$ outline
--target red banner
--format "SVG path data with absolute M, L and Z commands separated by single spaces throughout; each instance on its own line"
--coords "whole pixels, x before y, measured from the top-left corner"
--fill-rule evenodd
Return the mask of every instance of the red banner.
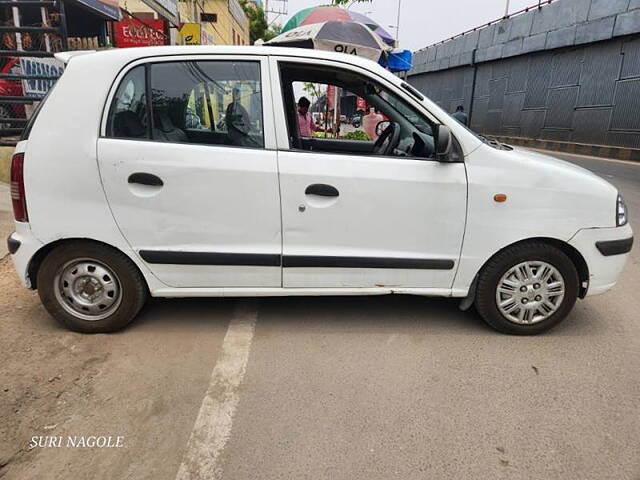
M 113 23 L 115 41 L 115 45 L 120 48 L 165 45 L 164 24 L 163 20 L 145 20 L 144 23 L 134 18 L 124 18 L 120 21 Z
M 335 95 L 336 91 L 335 90 L 335 86 L 331 85 L 328 85 L 327 88 L 326 92 L 328 105 L 329 110 L 332 110 L 334 107 L 335 99 Z

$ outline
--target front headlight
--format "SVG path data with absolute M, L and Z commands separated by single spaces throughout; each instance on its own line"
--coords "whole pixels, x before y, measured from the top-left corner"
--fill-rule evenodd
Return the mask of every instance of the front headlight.
M 618 195 L 617 201 L 616 214 L 616 223 L 617 227 L 626 225 L 628 221 L 627 207 L 621 195 Z

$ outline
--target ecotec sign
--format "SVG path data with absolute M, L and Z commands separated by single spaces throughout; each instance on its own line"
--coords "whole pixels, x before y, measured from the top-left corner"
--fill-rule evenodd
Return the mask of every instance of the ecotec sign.
M 57 77 L 61 76 L 64 70 L 63 63 L 53 58 L 21 57 L 20 63 L 22 74 L 28 76 L 40 76 Z M 31 96 L 44 96 L 54 84 L 56 80 L 30 79 L 26 79 L 22 81 L 24 95 Z

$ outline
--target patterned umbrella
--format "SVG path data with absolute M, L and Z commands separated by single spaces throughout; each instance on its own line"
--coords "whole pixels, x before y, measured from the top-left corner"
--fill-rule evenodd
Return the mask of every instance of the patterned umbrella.
M 395 41 L 393 37 L 377 23 L 365 15 L 338 7 L 330 6 L 320 6 L 307 8 L 302 10 L 293 16 L 282 29 L 283 33 L 298 27 L 318 23 L 330 21 L 357 22 L 364 24 L 378 35 L 388 46 L 393 46 Z
M 264 45 L 304 48 L 340 52 L 363 57 L 375 61 L 379 60 L 383 52 L 391 49 L 383 43 L 382 39 L 367 26 L 358 22 L 328 21 L 298 27 L 282 33 Z

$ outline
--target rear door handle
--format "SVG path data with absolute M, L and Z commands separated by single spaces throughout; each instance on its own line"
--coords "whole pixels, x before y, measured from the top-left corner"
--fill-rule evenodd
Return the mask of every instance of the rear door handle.
M 339 191 L 334 187 L 330 185 L 322 184 L 314 184 L 308 186 L 305 191 L 305 195 L 315 195 L 327 197 L 339 197 Z
M 163 182 L 161 178 L 155 175 L 149 173 L 141 172 L 137 172 L 132 174 L 128 178 L 128 183 L 130 184 L 134 183 L 143 185 L 159 187 L 163 186 Z

